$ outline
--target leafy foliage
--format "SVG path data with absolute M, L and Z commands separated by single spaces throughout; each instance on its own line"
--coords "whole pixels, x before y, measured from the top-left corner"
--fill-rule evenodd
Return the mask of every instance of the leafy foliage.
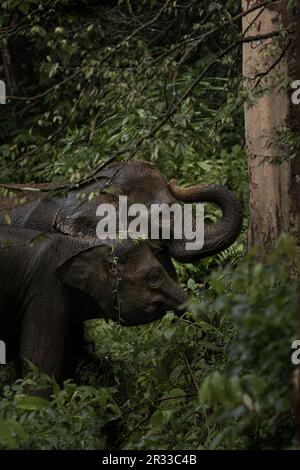
M 288 267 L 293 255 L 293 243 L 284 236 L 278 244 L 277 250 L 263 262 L 257 263 L 253 257 L 244 260 L 237 269 L 228 268 L 213 273 L 208 280 L 209 287 L 202 292 L 195 288 L 191 279 L 189 283 L 194 300 L 191 305 L 190 312 L 179 318 L 170 312 L 162 320 L 143 327 L 125 328 L 115 323 L 102 320 L 86 322 L 86 336 L 93 359 L 83 362 L 79 368 L 77 380 L 80 386 L 67 382 L 62 390 L 53 384 L 54 399 L 48 404 L 41 398 L 24 396 L 21 383 L 4 386 L 0 403 L 0 418 L 2 422 L 0 444 L 1 448 L 98 448 L 109 447 L 132 449 L 282 448 L 293 445 L 294 429 L 292 411 L 292 374 L 291 349 L 295 328 L 296 283 L 289 280 Z
M 72 182 L 85 178 L 110 159 L 142 158 L 153 161 L 167 178 L 175 178 L 183 186 L 207 181 L 222 184 L 234 190 L 242 201 L 247 215 L 247 173 L 243 142 L 242 105 L 245 99 L 252 103 L 255 96 L 247 96 L 242 88 L 241 49 L 237 47 L 222 55 L 227 48 L 241 40 L 240 22 L 235 19 L 240 10 L 240 0 L 141 1 L 6 0 L 1 3 L 0 18 L 2 53 L 11 60 L 0 64 L 0 78 L 7 80 L 8 104 L 0 107 L 0 172 L 2 182 L 17 182 L 62 180 Z M 25 382 L 15 381 L 11 366 L 0 368 L 0 448 L 51 449 L 93 449 L 112 448 L 141 449 L 282 448 L 293 445 L 294 432 L 292 414 L 290 350 L 294 332 L 295 283 L 289 278 L 288 263 L 292 256 L 292 243 L 284 237 L 272 256 L 260 263 L 253 257 L 243 260 L 245 236 L 244 232 L 238 242 L 221 254 L 194 264 L 176 265 L 179 277 L 193 299 L 189 312 L 179 319 L 171 311 L 160 321 L 140 328 L 123 328 L 117 324 L 95 321 L 85 324 L 90 356 L 79 366 L 76 383 L 67 382 L 62 389 L 34 369 Z M 38 375 L 40 386 L 53 387 L 53 400 L 48 403 L 41 398 L 24 395 L 24 387 L 34 387 Z M 214 207 L 206 213 L 206 222 L 214 222 L 219 215 Z M 292 137 L 281 134 L 282 143 L 292 147 Z
M 8 83 L 8 104 L 1 108 L 2 136 L 0 134 L 1 178 L 16 181 L 63 179 L 73 181 L 93 171 L 100 163 L 118 153 L 122 159 L 134 156 L 154 161 L 165 175 L 187 182 L 205 178 L 212 168 L 210 177 L 235 189 L 238 184 L 234 177 L 234 164 L 224 172 L 225 157 L 232 158 L 234 163 L 238 157 L 240 172 L 242 160 L 241 143 L 243 133 L 241 106 L 233 113 L 237 104 L 241 78 L 236 69 L 236 59 L 240 64 L 240 53 L 237 49 L 222 62 L 216 60 L 217 51 L 239 36 L 239 30 L 231 19 L 240 6 L 238 1 L 214 2 L 165 2 L 158 0 L 151 2 L 98 2 L 83 0 L 75 3 L 71 0 L 55 0 L 48 9 L 48 2 L 6 0 L 2 5 L 0 20 L 6 44 L 6 53 L 11 59 L 12 67 L 0 66 L 0 73 L 6 76 Z M 172 116 L 153 133 L 155 125 L 184 94 L 205 67 L 215 61 L 213 72 L 205 75 L 176 109 Z

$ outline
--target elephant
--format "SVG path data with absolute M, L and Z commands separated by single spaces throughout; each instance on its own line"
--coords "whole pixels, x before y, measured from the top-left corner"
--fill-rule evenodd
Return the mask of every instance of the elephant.
M 71 375 L 83 345 L 83 324 L 85 320 L 96 318 L 112 319 L 126 326 L 145 324 L 160 318 L 169 310 L 182 310 L 187 301 L 187 294 L 159 262 L 154 251 L 144 240 L 125 240 L 113 242 L 110 246 L 98 240 L 82 239 L 55 233 L 48 233 L 12 226 L 0 225 L 0 339 L 5 342 L 7 349 L 7 359 L 16 361 L 19 376 L 25 376 L 27 359 L 38 367 L 40 371 L 46 373 L 60 383 Z
M 160 253 L 162 257 L 169 256 L 180 262 L 190 262 L 219 253 L 231 245 L 238 237 L 243 225 L 243 216 L 242 205 L 235 195 L 226 188 L 213 184 L 201 184 L 185 188 L 179 187 L 175 180 L 167 181 L 151 163 L 139 160 L 134 160 L 127 162 L 112 164 L 103 170 L 95 177 L 95 181 L 87 184 L 80 188 L 71 190 L 57 198 L 48 193 L 43 197 L 43 190 L 55 189 L 56 185 L 32 185 L 31 190 L 41 190 L 32 194 L 38 194 L 38 198 L 21 206 L 0 211 L 0 223 L 6 222 L 48 232 L 54 231 L 81 238 L 95 238 L 97 221 L 96 210 L 99 204 L 108 203 L 116 205 L 119 195 L 127 196 L 129 205 L 135 203 L 143 204 L 149 208 L 154 204 L 165 204 L 169 207 L 176 203 L 201 203 L 206 202 L 213 203 L 220 207 L 223 213 L 221 220 L 214 224 L 205 224 L 204 231 L 204 244 L 200 249 L 186 250 L 186 238 L 176 239 L 171 228 L 171 235 L 169 240 L 156 240 L 156 247 L 160 246 Z M 28 185 L 3 185 L 10 189 L 28 189 Z M 196 220 L 192 220 L 193 228 Z

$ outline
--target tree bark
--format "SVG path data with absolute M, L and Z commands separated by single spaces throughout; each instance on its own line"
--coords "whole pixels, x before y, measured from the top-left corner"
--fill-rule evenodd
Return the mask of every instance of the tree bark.
M 282 232 L 291 233 L 296 239 L 298 251 L 298 263 L 300 251 L 300 148 L 299 143 L 295 147 L 295 156 L 291 160 L 288 148 L 281 148 L 278 144 L 278 132 L 284 128 L 300 139 L 300 105 L 293 104 L 290 93 L 276 81 L 275 77 L 281 76 L 283 81 L 287 76 L 290 84 L 295 80 L 300 80 L 300 0 L 296 0 L 293 9 L 287 9 L 287 2 L 282 0 L 243 17 L 243 31 L 245 35 L 263 34 L 278 31 L 283 28 L 297 33 L 282 44 L 280 48 L 275 48 L 274 40 L 266 40 L 252 44 L 243 44 L 243 71 L 246 89 L 253 91 L 264 79 L 267 91 L 255 99 L 253 107 L 245 103 L 245 128 L 250 188 L 248 246 L 258 246 L 263 251 L 272 247 Z M 300 367 L 296 367 L 293 376 L 295 421 L 300 443 Z M 258 0 L 242 0 L 242 6 L 244 10 L 256 4 Z M 279 155 L 286 156 L 280 164 L 273 164 Z M 300 333 L 300 315 L 299 317 L 298 338 Z M 298 275 L 300 270 L 298 265 Z
M 281 84 L 289 76 L 292 82 L 291 74 L 298 75 L 295 71 L 295 54 L 300 47 L 300 43 L 290 39 L 283 41 L 279 46 L 275 39 L 269 39 L 243 45 L 243 71 L 245 88 L 253 94 L 262 84 L 267 91 L 254 98 L 254 105 L 245 104 L 245 116 L 246 144 L 248 159 L 250 197 L 249 204 L 249 224 L 248 241 L 249 247 L 255 245 L 264 250 L 272 247 L 280 234 L 286 232 L 294 234 L 300 248 L 300 156 L 299 151 L 294 159 L 290 158 L 289 149 L 285 146 L 278 144 L 279 133 L 284 129 L 299 134 L 299 124 L 300 108 L 292 104 L 291 95 Z M 294 12 L 288 11 L 285 1 L 280 1 L 251 13 L 243 18 L 243 31 L 245 36 L 270 33 L 278 31 L 283 28 L 293 29 L 293 20 L 297 18 Z M 258 3 L 257 0 L 242 0 L 242 5 L 244 10 Z

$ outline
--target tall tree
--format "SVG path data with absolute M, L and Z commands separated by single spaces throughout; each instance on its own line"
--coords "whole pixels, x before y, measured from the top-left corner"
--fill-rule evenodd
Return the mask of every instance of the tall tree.
M 300 148 L 299 144 L 300 124 L 300 104 L 296 104 L 292 98 L 291 88 L 287 87 L 300 78 L 300 0 L 296 0 L 292 6 L 285 1 L 271 2 L 267 5 L 243 18 L 243 31 L 245 36 L 254 35 L 269 35 L 273 37 L 253 43 L 243 43 L 243 72 L 248 95 L 257 92 L 253 102 L 245 104 L 245 122 L 249 177 L 250 197 L 248 242 L 250 246 L 257 245 L 267 249 L 272 246 L 281 232 L 290 232 L 296 237 L 298 250 L 300 253 Z M 294 370 L 294 405 L 296 424 L 300 441 L 300 367 Z M 251 4 L 255 5 L 256 0 L 242 0 L 243 9 L 248 9 Z M 278 136 L 282 142 L 286 142 L 285 146 L 279 145 Z
M 243 71 L 248 98 L 245 109 L 246 147 L 247 145 L 250 192 L 249 246 L 258 245 L 264 248 L 272 247 L 279 234 L 285 231 L 294 234 L 300 248 L 300 153 L 297 138 L 300 128 L 300 107 L 293 105 L 288 85 L 300 76 L 299 65 L 300 41 L 293 35 L 298 26 L 294 23 L 299 20 L 299 0 L 293 5 L 288 5 L 292 2 L 280 1 L 271 1 L 243 18 L 243 32 L 245 36 L 266 36 L 266 39 L 243 44 Z M 242 0 L 244 11 L 257 4 L 257 0 Z

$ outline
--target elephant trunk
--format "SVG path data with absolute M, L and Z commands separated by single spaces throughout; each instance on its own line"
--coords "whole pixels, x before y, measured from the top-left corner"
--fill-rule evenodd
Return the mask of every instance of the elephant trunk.
M 184 202 L 195 203 L 206 202 L 213 203 L 220 207 L 222 211 L 222 217 L 220 221 L 214 224 L 204 226 L 204 243 L 201 249 L 195 250 L 186 250 L 186 244 L 187 240 L 184 238 L 180 240 L 172 239 L 170 246 L 170 254 L 176 260 L 182 262 L 189 262 L 216 254 L 222 251 L 231 245 L 237 238 L 241 231 L 243 222 L 242 205 L 233 193 L 226 188 L 215 185 L 197 185 L 186 188 L 180 188 L 174 179 L 169 182 L 169 188 L 173 196 L 179 201 Z M 194 231 L 196 225 L 195 220 L 192 223 Z

